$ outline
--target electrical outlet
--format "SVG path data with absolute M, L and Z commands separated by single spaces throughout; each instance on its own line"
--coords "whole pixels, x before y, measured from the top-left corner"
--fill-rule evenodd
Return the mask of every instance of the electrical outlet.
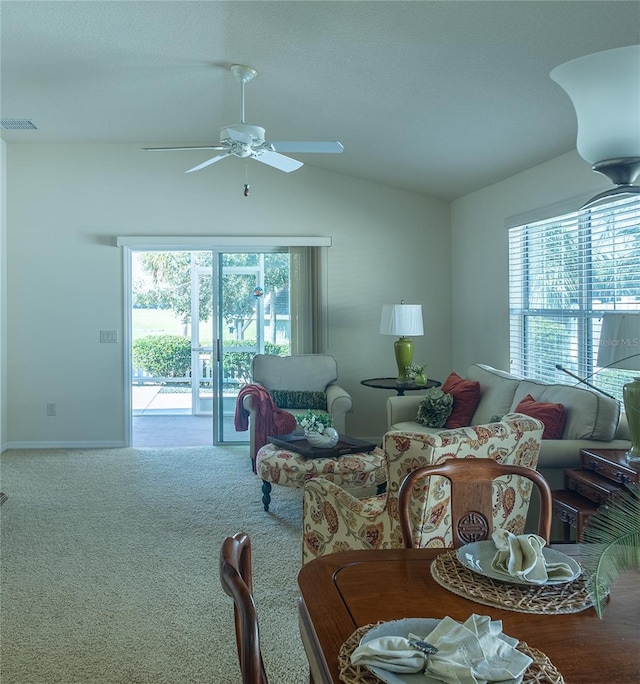
M 54 403 L 47 403 L 46 406 L 47 416 L 56 416 L 56 404 Z

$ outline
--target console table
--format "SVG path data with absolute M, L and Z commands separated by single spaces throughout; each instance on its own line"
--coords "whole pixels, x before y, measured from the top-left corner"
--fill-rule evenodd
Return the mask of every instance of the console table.
M 373 388 L 391 390 L 395 390 L 398 396 L 403 396 L 406 391 L 414 391 L 427 389 L 440 386 L 442 382 L 435 380 L 427 380 L 426 384 L 422 385 L 417 385 L 413 382 L 407 382 L 401 383 L 397 381 L 397 378 L 373 378 L 369 379 L 361 380 L 361 384 Z

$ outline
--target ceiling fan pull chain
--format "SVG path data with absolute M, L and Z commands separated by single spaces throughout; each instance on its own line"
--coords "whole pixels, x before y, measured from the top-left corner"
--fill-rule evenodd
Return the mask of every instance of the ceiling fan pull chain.
M 249 194 L 249 192 L 250 186 L 248 182 L 248 162 L 245 158 L 245 178 L 244 191 L 244 195 L 246 198 Z

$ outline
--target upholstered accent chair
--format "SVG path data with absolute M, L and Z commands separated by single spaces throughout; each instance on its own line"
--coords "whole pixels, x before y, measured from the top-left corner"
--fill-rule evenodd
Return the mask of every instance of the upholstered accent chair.
M 399 519 L 399 489 L 406 476 L 414 470 L 453 458 L 490 458 L 500 463 L 536 469 L 544 425 L 539 420 L 519 414 L 508 414 L 499 422 L 447 430 L 426 434 L 392 431 L 383 436 L 383 448 L 386 457 L 387 489 L 385 494 L 360 500 L 336 485 L 320 477 L 305 482 L 303 498 L 303 564 L 319 556 L 350 549 L 404 548 Z M 442 477 L 433 477 L 424 481 L 421 491 L 414 491 L 410 507 L 414 543 L 416 547 L 453 547 L 451 524 L 450 483 Z M 527 516 L 532 486 L 530 481 L 516 475 L 509 475 L 493 481 L 493 526 L 519 534 L 523 532 Z
M 345 433 L 346 415 L 352 408 L 352 400 L 349 394 L 337 384 L 338 372 L 336 359 L 329 355 L 306 355 L 280 356 L 259 354 L 254 357 L 252 364 L 252 376 L 253 384 L 265 388 L 277 406 L 294 415 L 303 414 L 310 408 L 316 413 L 327 413 L 331 415 L 333 426 L 339 433 Z M 259 394 L 253 393 L 245 393 L 242 397 L 242 407 L 248 414 L 250 438 L 250 455 L 255 468 L 255 459 L 259 448 L 265 444 L 266 440 L 257 423 L 260 415 Z

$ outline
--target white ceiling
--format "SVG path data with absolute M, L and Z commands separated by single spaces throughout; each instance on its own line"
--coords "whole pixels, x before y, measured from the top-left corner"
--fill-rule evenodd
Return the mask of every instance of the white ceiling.
M 310 165 L 446 199 L 454 199 L 574 149 L 577 126 L 571 101 L 548 76 L 553 67 L 582 55 L 640 42 L 640 2 L 594 1 L 355 1 L 138 1 L 29 2 L 1 0 L 1 117 L 32 119 L 37 131 L 1 131 L 8 142 L 118 142 L 154 146 L 218 144 L 220 127 L 239 122 L 240 88 L 228 69 L 233 62 L 257 68 L 258 77 L 246 86 L 246 121 L 266 127 L 268 140 L 340 140 L 346 149 L 342 155 L 292 155 Z M 185 170 L 213 155 L 205 151 L 165 153 L 182 155 Z M 224 161 L 198 173 L 225 174 Z

